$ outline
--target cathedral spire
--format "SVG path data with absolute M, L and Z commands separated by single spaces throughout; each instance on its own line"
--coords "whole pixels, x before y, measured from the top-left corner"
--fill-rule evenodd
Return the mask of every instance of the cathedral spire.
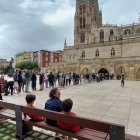
M 68 48 L 67 47 L 66 37 L 64 43 L 64 48 Z

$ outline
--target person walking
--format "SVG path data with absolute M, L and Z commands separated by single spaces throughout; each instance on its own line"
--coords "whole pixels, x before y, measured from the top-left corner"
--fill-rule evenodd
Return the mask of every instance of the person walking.
M 122 75 L 121 78 L 121 87 L 124 87 L 124 75 Z

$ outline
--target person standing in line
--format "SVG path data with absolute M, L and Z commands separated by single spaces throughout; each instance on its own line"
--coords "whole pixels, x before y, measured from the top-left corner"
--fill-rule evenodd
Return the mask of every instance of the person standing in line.
M 70 72 L 69 75 L 69 85 L 71 85 L 72 76 Z
M 18 78 L 18 93 L 21 93 L 21 89 L 23 80 L 22 79 L 22 73 L 23 72 L 19 71 Z
M 48 87 L 49 80 L 48 77 L 48 72 L 46 72 L 44 76 L 45 80 L 45 85 L 47 89 Z
M 44 75 L 45 74 L 41 73 L 39 79 L 40 88 L 39 91 L 43 90 L 44 88 Z
M 18 77 L 19 71 L 17 69 L 16 72 L 15 72 L 13 77 L 14 81 L 14 92 L 17 93 L 18 93 Z
M 65 76 L 66 78 L 66 86 L 68 86 L 69 79 L 70 77 L 68 73 L 67 72 Z
M 54 73 L 54 87 L 56 87 L 56 83 L 58 78 L 57 77 L 57 73 Z
M 29 68 L 25 71 L 26 84 L 25 91 L 26 93 L 30 93 L 29 90 L 31 78 L 32 74 Z
M 48 77 L 49 77 L 49 86 L 53 88 L 54 86 L 54 76 L 51 71 Z
M 0 100 L 3 100 L 2 95 L 3 92 L 4 94 L 4 84 L 5 82 L 4 77 L 5 76 L 1 75 L 0 80 Z
M 14 82 L 13 77 L 10 76 L 12 75 L 8 76 L 6 80 L 8 82 L 6 82 L 4 87 L 5 91 L 4 97 L 5 96 L 9 95 L 10 91 L 12 96 L 13 94 L 13 90 Z
M 36 82 L 37 78 L 35 73 L 34 71 L 31 78 L 32 84 L 32 90 L 35 91 L 36 89 Z
M 25 89 L 24 88 L 26 84 L 25 71 L 22 71 L 22 90 L 24 93 Z

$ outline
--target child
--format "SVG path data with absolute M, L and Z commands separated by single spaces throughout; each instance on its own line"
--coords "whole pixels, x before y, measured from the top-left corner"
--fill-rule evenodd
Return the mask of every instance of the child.
M 71 111 L 73 105 L 73 101 L 72 100 L 68 98 L 69 99 L 65 99 L 63 102 L 63 110 L 65 110 L 61 113 L 72 116 L 76 116 L 76 114 L 72 112 Z M 76 132 L 80 130 L 80 126 L 71 124 L 70 123 L 58 121 L 57 123 L 60 128 L 72 131 L 72 132 Z
M 26 95 L 26 99 L 27 105 L 26 106 L 31 108 L 35 108 L 33 105 L 36 98 L 36 96 L 32 94 L 28 94 Z M 40 116 L 36 116 L 31 114 L 24 114 L 25 119 L 27 116 L 29 117 L 34 121 L 43 121 L 44 119 L 44 118 Z

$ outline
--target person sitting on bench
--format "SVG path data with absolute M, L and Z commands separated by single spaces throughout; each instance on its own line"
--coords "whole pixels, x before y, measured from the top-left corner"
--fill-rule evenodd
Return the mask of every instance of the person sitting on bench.
M 63 102 L 63 110 L 65 110 L 61 113 L 64 114 L 72 116 L 76 116 L 77 115 L 73 112 L 71 112 L 72 106 L 73 106 L 73 102 L 69 97 L 67 100 L 66 98 Z M 57 123 L 60 128 L 72 131 L 72 132 L 76 132 L 80 130 L 80 126 L 72 124 L 65 122 L 58 121 Z
M 36 98 L 36 96 L 32 94 L 28 94 L 26 95 L 26 99 L 27 105 L 25 106 L 32 108 L 37 108 L 33 106 L 34 102 Z M 44 117 L 32 115 L 33 114 L 24 114 L 24 115 L 25 120 L 28 115 L 29 119 L 30 117 L 32 121 L 44 121 Z
M 48 110 L 59 112 L 61 112 L 63 109 L 62 104 L 63 104 L 61 100 L 60 99 L 60 92 L 58 88 L 55 88 L 51 90 L 49 94 L 50 99 L 47 100 L 45 104 L 45 109 Z M 46 118 L 46 123 L 52 126 L 57 126 L 57 121 Z

